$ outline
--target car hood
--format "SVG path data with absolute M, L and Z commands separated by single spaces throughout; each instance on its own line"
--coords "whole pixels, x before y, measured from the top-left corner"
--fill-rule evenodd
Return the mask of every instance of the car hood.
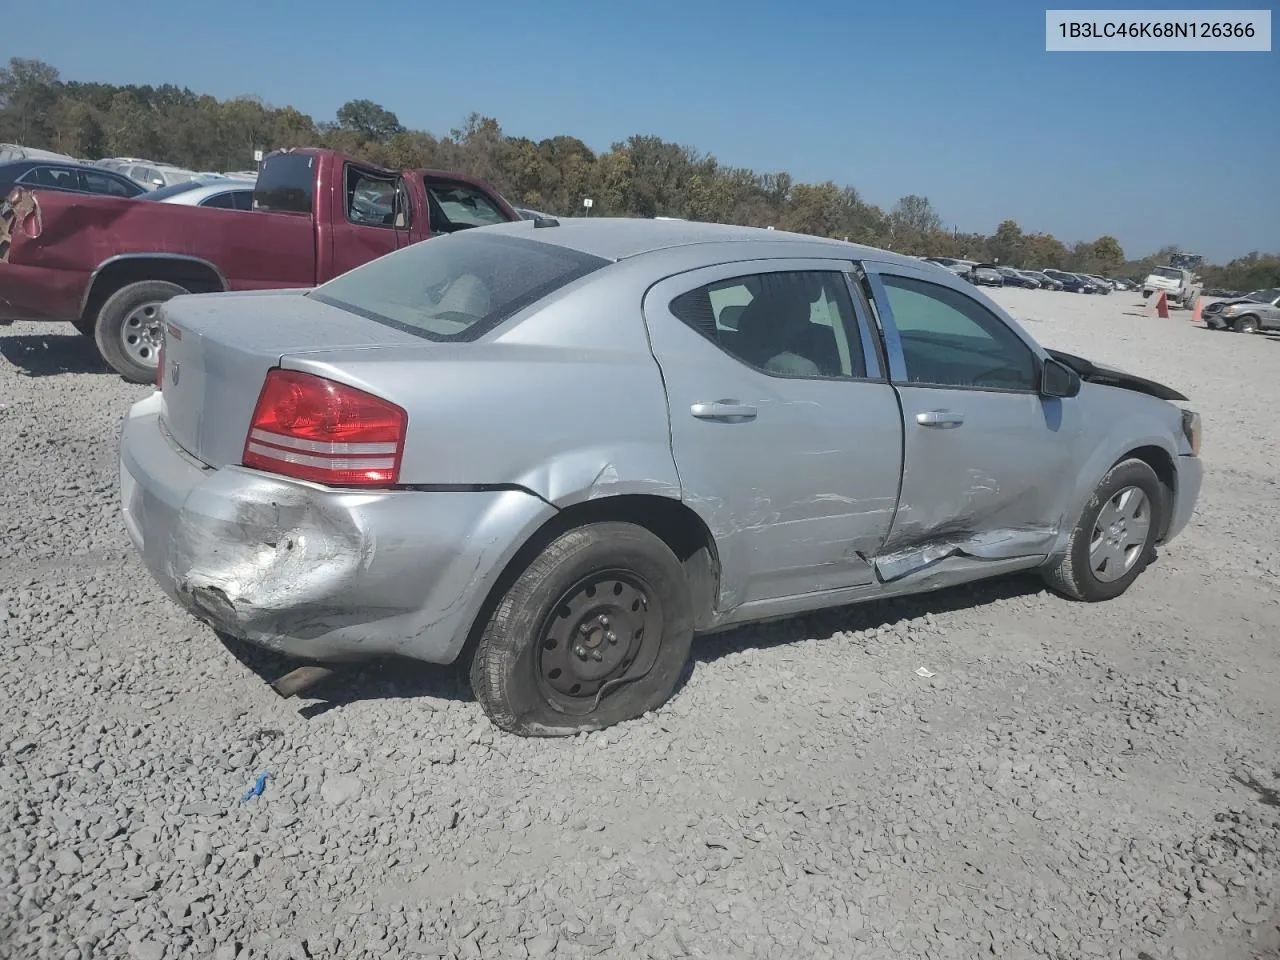
M 1188 397 L 1165 385 L 1122 371 L 1096 364 L 1085 358 L 1052 349 L 1047 349 L 1049 356 L 1074 370 L 1084 381 L 1128 390 L 1149 395 L 1167 401 L 1188 401 Z

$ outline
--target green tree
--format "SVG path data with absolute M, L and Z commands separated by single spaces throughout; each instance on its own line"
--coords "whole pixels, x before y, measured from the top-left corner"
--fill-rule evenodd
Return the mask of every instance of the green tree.
M 1025 240 L 1022 230 L 1014 220 L 1009 219 L 1001 222 L 988 244 L 992 259 L 1003 265 L 1023 266 L 1025 258 Z
M 12 57 L 7 68 L 0 69 L 0 139 L 32 146 L 48 144 L 55 134 L 49 117 L 60 96 L 59 72 L 50 65 L 37 60 Z
M 394 136 L 404 130 L 396 114 L 366 98 L 346 102 L 337 112 L 337 121 L 340 128 L 357 133 L 365 140 L 384 145 Z
M 1092 245 L 1094 259 L 1099 271 L 1105 274 L 1113 273 L 1124 260 L 1123 249 L 1115 238 L 1109 235 L 1104 235 L 1096 240 Z

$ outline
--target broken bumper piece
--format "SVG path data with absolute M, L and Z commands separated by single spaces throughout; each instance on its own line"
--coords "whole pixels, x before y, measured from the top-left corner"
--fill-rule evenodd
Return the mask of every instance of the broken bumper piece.
M 159 424 L 160 394 L 135 404 L 122 429 L 120 448 L 120 492 L 125 525 L 136 549 L 164 592 L 201 620 L 230 635 L 291 656 L 317 660 L 346 660 L 393 653 L 442 664 L 454 660 L 492 583 L 525 538 L 554 512 L 543 500 L 521 491 L 436 492 L 334 490 L 232 466 L 214 469 L 198 464 L 178 449 Z

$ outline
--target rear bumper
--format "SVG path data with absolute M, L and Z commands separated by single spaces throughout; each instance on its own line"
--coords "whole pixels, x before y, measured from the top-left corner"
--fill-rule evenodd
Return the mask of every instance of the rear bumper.
M 358 659 L 379 654 L 397 654 L 445 664 L 457 658 L 486 595 L 519 546 L 556 511 L 539 498 L 521 491 L 448 492 L 332 490 L 237 467 L 207 468 L 186 457 L 164 433 L 159 422 L 159 393 L 134 405 L 125 421 L 120 438 L 120 490 L 124 522 L 134 546 L 165 593 L 199 619 L 228 634 L 287 655 L 316 660 Z
M 1163 541 L 1167 543 L 1179 535 L 1187 526 L 1194 511 L 1202 486 L 1204 469 L 1202 460 L 1198 457 L 1184 455 L 1177 458 L 1177 485 L 1170 522 Z
M 72 271 L 6 263 L 0 263 L 0 316 L 9 320 L 74 321 L 79 319 L 83 300 L 90 276 L 88 272 Z

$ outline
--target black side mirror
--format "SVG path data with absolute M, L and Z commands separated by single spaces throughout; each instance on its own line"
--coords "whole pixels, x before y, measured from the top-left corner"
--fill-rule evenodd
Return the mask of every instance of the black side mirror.
M 1054 398 L 1071 398 L 1079 394 L 1082 382 L 1080 377 L 1075 371 L 1058 361 L 1050 358 L 1045 360 L 1042 370 L 1040 393 L 1043 397 Z

